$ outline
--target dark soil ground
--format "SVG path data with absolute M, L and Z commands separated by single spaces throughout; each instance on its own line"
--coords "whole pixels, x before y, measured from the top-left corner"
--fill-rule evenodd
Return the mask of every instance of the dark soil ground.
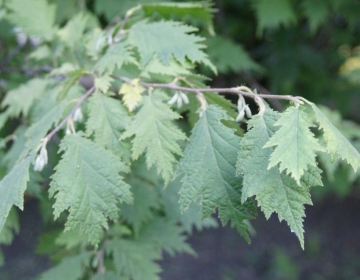
M 360 279 L 360 199 L 351 198 L 341 201 L 334 198 L 327 198 L 326 201 L 306 208 L 305 231 L 305 251 L 301 249 L 295 235 L 291 233 L 285 222 L 280 223 L 274 214 L 267 222 L 262 215 L 252 223 L 257 233 L 252 238 L 252 244 L 248 245 L 239 234 L 228 226 L 224 228 L 208 229 L 201 232 L 194 232 L 189 241 L 198 254 L 197 258 L 186 255 L 179 255 L 175 257 L 166 256 L 161 263 L 163 271 L 160 277 L 164 280 L 255 280 L 259 279 L 292 280 L 298 279 L 315 280 L 355 280 Z M 34 203 L 30 203 L 26 206 L 26 210 L 21 217 L 21 234 L 15 238 L 12 246 L 2 248 L 6 259 L 6 265 L 0 269 L 0 280 L 28 280 L 33 279 L 42 271 L 51 266 L 51 262 L 47 259 L 33 254 L 39 232 L 41 222 Z

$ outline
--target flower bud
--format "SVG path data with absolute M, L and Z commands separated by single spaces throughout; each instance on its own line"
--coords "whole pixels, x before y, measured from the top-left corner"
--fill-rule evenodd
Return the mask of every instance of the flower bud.
M 181 108 L 182 107 L 182 103 L 183 101 L 179 94 L 177 93 L 178 98 L 177 99 L 177 108 Z
M 186 94 L 180 91 L 179 92 L 180 96 L 184 102 L 185 104 L 189 104 L 189 100 Z
M 240 97 L 239 97 L 237 105 L 238 112 L 240 113 L 242 110 L 244 106 L 243 101 L 244 100 Z
M 244 117 L 245 116 L 245 112 L 243 109 L 238 115 L 236 119 L 236 122 L 240 122 Z
M 40 156 L 43 158 L 45 166 L 48 162 L 48 155 L 46 147 L 43 145 L 40 151 Z
M 82 108 L 77 108 L 74 113 L 73 118 L 74 121 L 81 122 L 83 121 L 83 115 L 81 109 Z
M 34 166 L 34 171 L 40 171 L 38 172 L 42 171 L 45 165 L 45 163 L 43 157 L 40 155 L 39 154 L 36 158 Z
M 248 105 L 246 105 L 245 108 L 245 112 L 247 117 L 250 118 L 252 117 L 252 113 Z
M 168 102 L 168 106 L 169 104 L 170 106 L 174 104 L 176 104 L 174 103 L 178 100 L 178 96 L 177 91 L 173 96 Z

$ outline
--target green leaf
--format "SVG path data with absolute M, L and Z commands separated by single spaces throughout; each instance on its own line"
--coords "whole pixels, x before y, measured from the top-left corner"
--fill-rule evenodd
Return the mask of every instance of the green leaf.
M 19 232 L 20 227 L 18 215 L 16 209 L 12 207 L 9 213 L 5 223 L 3 227 L 0 231 L 0 244 L 7 244 L 7 245 L 11 244 L 14 238 L 14 234 L 18 234 Z
M 83 75 L 87 74 L 83 69 L 79 69 L 77 70 L 71 71 L 66 73 L 67 78 L 62 82 L 62 88 L 58 95 L 58 99 L 61 100 L 65 98 L 71 89 L 79 80 Z
M 186 241 L 186 237 L 183 233 L 184 229 L 180 226 L 177 225 L 176 221 L 168 220 L 161 218 L 156 218 L 149 223 L 143 228 L 140 236 L 139 241 L 147 244 L 151 244 L 164 250 L 170 255 L 173 256 L 177 253 L 186 253 L 190 254 L 195 255 L 194 251 Z
M 44 80 L 35 78 L 20 86 L 19 87 L 8 92 L 4 99 L 2 103 L 2 107 L 9 106 L 7 110 L 9 116 L 18 117 L 22 113 L 24 117 L 27 116 L 30 110 L 36 99 L 38 99 L 41 95 L 45 93 L 47 88 L 49 84 L 49 80 Z
M 210 1 L 201 1 L 203 2 L 193 3 L 190 2 L 186 3 L 162 3 L 146 4 L 142 4 L 141 7 L 147 17 L 150 17 L 154 15 L 158 16 L 159 15 L 163 18 L 168 20 L 172 19 L 179 20 L 188 20 L 195 25 L 196 24 L 200 24 L 201 27 L 205 27 L 211 35 L 215 35 L 213 24 L 213 15 L 212 15 L 215 10 L 211 7 L 212 5 Z
M 324 23 L 326 19 L 330 12 L 330 9 L 328 1 L 320 1 L 306 0 L 301 3 L 304 11 L 305 16 L 308 17 L 309 24 L 310 26 L 310 30 L 312 33 L 316 32 L 320 25 Z
M 161 258 L 161 251 L 152 245 L 148 244 L 144 244 L 134 241 L 121 239 L 119 240 L 110 240 L 106 245 L 106 250 L 108 253 L 113 255 L 115 267 L 118 272 L 128 278 L 134 280 L 160 280 L 160 277 L 158 275 L 161 271 L 160 266 L 155 262 Z
M 313 133 L 310 130 L 314 125 L 306 112 L 299 108 L 292 106 L 285 111 L 274 125 L 280 127 L 265 145 L 264 148 L 272 147 L 276 146 L 276 147 L 270 157 L 268 168 L 269 169 L 279 164 L 280 173 L 285 170 L 287 174 L 290 174 L 300 186 L 300 180 L 309 165 L 317 167 L 316 158 L 316 152 L 323 151 L 323 148 L 314 137 Z
M 7 121 L 9 117 L 9 112 L 7 111 L 3 111 L 5 112 L 0 113 L 0 131 L 3 128 Z
M 177 178 L 171 182 L 167 188 L 161 188 L 161 192 L 162 200 L 166 213 L 166 217 L 170 220 L 174 221 L 178 221 L 186 231 L 190 234 L 194 227 L 199 231 L 206 227 L 217 227 L 217 221 L 211 217 L 202 220 L 201 209 L 201 205 L 198 201 L 191 203 L 187 209 L 183 214 L 181 211 L 178 203 L 180 198 L 179 192 L 181 188 L 181 183 L 179 178 Z
M 134 201 L 132 205 L 126 204 L 122 205 L 120 215 L 128 222 L 133 225 L 134 230 L 135 234 L 138 234 L 141 226 L 146 222 L 153 218 L 154 214 L 153 210 L 160 210 L 160 199 L 153 186 L 147 183 L 147 182 L 135 177 L 133 177 L 127 182 L 132 186 L 131 190 L 133 194 L 134 199 L 132 200 Z
M 79 226 L 77 226 L 74 228 L 60 233 L 55 240 L 55 244 L 60 246 L 64 246 L 66 250 L 70 250 L 74 248 L 80 247 L 82 249 L 86 248 L 87 244 L 88 246 L 88 240 L 84 239 Z
M 93 244 L 97 244 L 100 240 L 102 233 L 102 228 L 108 228 L 107 219 L 116 220 L 118 217 L 118 202 L 125 202 L 130 203 L 132 200 L 128 185 L 123 182 L 122 177 L 117 173 L 127 171 L 126 166 L 119 161 L 117 157 L 107 150 L 84 138 L 80 135 L 68 135 L 61 141 L 60 150 L 66 153 L 64 153 L 59 163 L 55 168 L 56 172 L 52 177 L 52 181 L 49 189 L 50 196 L 55 196 L 56 200 L 53 207 L 55 218 L 58 218 L 61 212 L 67 209 L 70 213 L 64 229 L 68 230 L 80 225 L 80 230 L 87 236 L 89 241 Z
M 100 73 L 102 73 L 106 72 L 111 74 L 114 70 L 115 68 L 119 69 L 121 68 L 123 64 L 137 64 L 132 51 L 131 50 L 130 46 L 123 41 L 121 41 L 116 44 L 112 46 L 109 47 L 107 51 L 99 60 L 96 64 L 95 67 Z
M 138 48 L 141 58 L 142 64 L 145 65 L 149 62 L 155 53 L 163 64 L 169 65 L 172 54 L 181 64 L 185 63 L 187 58 L 194 63 L 202 63 L 211 68 L 216 74 L 216 68 L 210 61 L 207 56 L 202 50 L 206 47 L 200 43 L 205 39 L 189 33 L 197 32 L 197 29 L 193 27 L 185 25 L 179 22 L 168 21 L 154 22 L 150 23 L 146 21 L 140 21 L 131 27 L 131 29 L 129 33 L 128 42 Z
M 94 80 L 94 85 L 96 89 L 97 90 L 101 92 L 106 93 L 109 91 L 111 84 L 114 80 L 110 75 L 104 75 L 100 77 L 96 77 Z
M 295 13 L 292 6 L 291 0 L 256 0 L 252 2 L 255 10 L 258 23 L 257 31 L 259 35 L 266 28 L 278 28 L 282 24 L 286 26 L 295 22 L 296 22 L 296 18 Z
M 141 100 L 142 100 L 142 96 L 141 93 L 145 91 L 145 88 L 140 85 L 139 84 L 140 79 L 133 79 L 132 81 L 131 79 L 131 84 L 129 83 L 123 83 L 120 89 L 119 93 L 124 96 L 123 97 L 123 101 L 124 105 L 130 110 L 128 111 L 133 111 L 138 105 Z
M 122 133 L 130 122 L 130 119 L 125 108 L 120 101 L 101 93 L 95 92 L 89 99 L 88 108 L 89 116 L 86 125 L 86 129 L 87 135 L 94 135 L 96 143 L 110 150 L 117 155 L 121 156 L 124 160 L 130 158 L 130 148 L 124 143 L 119 140 Z
M 96 0 L 95 3 L 94 8 L 96 12 L 96 13 L 104 15 L 107 20 L 110 21 L 116 16 L 123 16 L 130 9 L 140 4 L 156 2 L 158 2 L 158 0 L 120 0 L 122 1 L 116 0 Z
M 183 212 L 188 208 L 191 203 L 196 201 L 201 197 L 202 215 L 203 218 L 209 217 L 214 211 L 217 206 L 219 209 L 219 216 L 224 226 L 230 219 L 233 227 L 236 227 L 240 234 L 249 242 L 250 240 L 247 232 L 248 226 L 245 221 L 253 217 L 249 212 L 254 210 L 250 201 L 242 205 L 241 202 L 241 178 L 235 178 L 235 172 L 236 154 L 238 150 L 238 138 L 232 129 L 228 128 L 221 123 L 221 119 L 230 120 L 226 112 L 214 105 L 210 105 L 196 124 L 194 128 L 191 136 L 184 152 L 184 157 L 180 160 L 174 177 L 182 176 L 182 187 L 180 191 L 180 206 Z
M 40 145 L 42 138 L 46 136 L 46 133 L 50 130 L 52 126 L 60 121 L 64 109 L 62 105 L 57 105 L 59 106 L 54 107 L 50 110 L 46 114 L 42 116 L 42 118 L 35 123 L 29 127 L 25 134 L 27 139 L 24 150 L 21 154 L 20 159 L 26 157 L 30 152 L 34 152 L 36 148 Z
M 319 124 L 320 129 L 322 129 L 324 134 L 324 139 L 326 146 L 327 151 L 331 156 L 333 162 L 340 158 L 346 160 L 353 168 L 355 173 L 360 166 L 360 154 L 356 149 L 346 138 L 331 122 L 321 111 L 314 103 L 310 103 L 311 106 L 315 114 L 316 119 Z
M 55 4 L 50 4 L 45 0 L 11 0 L 7 2 L 7 7 L 13 11 L 9 16 L 10 21 L 17 26 L 20 26 L 25 34 L 31 36 L 35 36 L 44 39 L 48 41 L 52 40 L 54 36 L 56 28 L 54 25 L 55 17 Z M 34 20 L 34 15 L 36 15 L 36 20 Z
M 144 68 L 141 73 L 141 76 L 145 78 L 150 78 L 150 74 L 167 75 L 175 77 L 178 76 L 183 76 L 190 75 L 191 73 L 188 69 L 193 67 L 189 63 L 182 65 L 177 61 L 173 58 L 171 58 L 168 65 L 164 65 L 155 54 L 149 62 L 148 62 Z
M 14 141 L 10 148 L 8 152 L 4 155 L 3 160 L 6 165 L 8 170 L 12 169 L 17 162 L 23 152 L 25 144 L 27 139 L 26 140 L 25 134 L 28 128 L 24 125 L 20 125 L 15 131 L 13 134 L 15 137 Z
M 242 71 L 252 71 L 259 72 L 263 71 L 263 68 L 253 60 L 243 47 L 243 46 L 232 41 L 224 37 L 218 36 L 210 37 L 207 41 L 208 49 L 208 53 L 211 60 L 217 68 L 218 72 L 223 73 L 235 72 Z
M 67 45 L 73 48 L 73 47 L 81 41 L 84 32 L 87 26 L 87 22 L 89 21 L 89 15 L 85 13 L 81 12 L 69 20 L 63 28 L 58 31 L 58 34 L 62 41 Z
M 264 116 L 258 115 L 253 116 L 248 122 L 248 130 L 241 142 L 238 156 L 237 167 L 237 172 L 244 177 L 241 201 L 245 201 L 250 197 L 255 196 L 258 203 L 268 220 L 273 212 L 278 213 L 279 221 L 285 220 L 299 239 L 302 247 L 304 247 L 303 224 L 303 218 L 305 215 L 304 204 L 312 204 L 310 197 L 309 188 L 306 186 L 298 186 L 296 182 L 289 176 L 285 174 L 280 174 L 278 168 L 267 169 L 270 156 L 273 152 L 273 148 L 263 148 L 276 131 L 275 124 L 280 119 L 280 114 L 267 107 Z
M 137 159 L 142 153 L 146 152 L 146 161 L 149 168 L 153 165 L 155 165 L 159 173 L 164 179 L 167 185 L 171 179 L 173 172 L 173 164 L 177 162 L 174 154 L 179 155 L 183 154 L 177 141 L 186 139 L 186 135 L 173 124 L 173 120 L 179 119 L 180 115 L 170 109 L 164 102 L 168 97 L 161 90 L 154 90 L 150 96 L 145 96 L 143 99 L 142 106 L 137 113 L 134 120 L 130 125 L 122 136 L 122 139 L 133 136 L 134 134 L 135 138 L 132 141 L 132 158 Z
M 42 274 L 39 280 L 77 280 L 81 278 L 89 265 L 90 259 L 92 254 L 88 252 L 85 252 L 78 255 L 70 257 L 66 257 L 62 259 L 62 260 L 59 264 L 52 268 Z
M 11 209 L 12 205 L 16 205 L 19 209 L 23 210 L 23 204 L 24 202 L 23 195 L 26 189 L 27 183 L 29 179 L 29 167 L 31 162 L 31 158 L 27 157 L 14 166 L 10 172 L 0 181 L 0 232 L 3 227 L 7 217 Z

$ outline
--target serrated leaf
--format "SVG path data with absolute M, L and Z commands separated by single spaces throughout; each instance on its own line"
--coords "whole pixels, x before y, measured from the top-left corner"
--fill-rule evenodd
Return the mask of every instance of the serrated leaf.
M 315 114 L 316 119 L 319 124 L 320 129 L 322 129 L 324 134 L 324 140 L 326 145 L 327 153 L 331 154 L 332 161 L 342 158 L 341 159 L 347 160 L 349 164 L 353 167 L 355 173 L 360 166 L 360 154 L 356 149 L 346 138 L 331 122 L 321 111 L 314 103 L 310 103 L 311 106 Z
M 80 12 L 68 21 L 64 27 L 58 31 L 58 35 L 67 46 L 74 47 L 81 40 L 86 27 L 87 27 L 87 22 L 89 19 L 89 15 L 83 12 Z
M 314 33 L 322 23 L 324 23 L 326 19 L 330 12 L 330 9 L 328 1 L 320 1 L 306 0 L 302 2 L 302 7 L 304 11 L 304 13 L 308 18 L 309 23 L 311 32 Z
M 192 233 L 194 226 L 200 232 L 204 227 L 211 226 L 216 227 L 216 223 L 215 219 L 209 218 L 203 220 L 201 213 L 201 206 L 199 201 L 192 203 L 183 214 L 181 211 L 179 205 L 179 201 L 180 197 L 179 192 L 181 188 L 181 184 L 180 179 L 177 178 L 169 184 L 168 188 L 161 188 L 161 195 L 167 218 L 173 221 L 178 221 L 182 226 L 189 234 Z
M 121 86 L 120 91 L 119 93 L 123 95 L 123 101 L 125 105 L 129 110 L 129 111 L 133 111 L 138 105 L 139 103 L 142 99 L 141 93 L 145 91 L 145 87 L 144 89 L 140 84 L 139 86 L 139 79 L 132 79 L 131 84 L 129 83 L 125 83 Z
M 151 219 L 154 215 L 154 210 L 160 210 L 160 201 L 159 197 L 154 188 L 154 187 L 142 180 L 132 176 L 131 180 L 127 180 L 132 187 L 131 190 L 133 194 L 134 201 L 132 205 L 126 204 L 122 205 L 120 215 L 129 223 L 133 225 L 134 231 L 136 235 L 139 233 L 140 228 L 143 224 Z
M 141 61 L 143 65 L 147 64 L 151 59 L 155 53 L 163 64 L 169 65 L 172 54 L 180 63 L 185 63 L 187 58 L 194 63 L 202 63 L 211 68 L 216 74 L 216 68 L 210 61 L 207 56 L 202 50 L 206 47 L 200 43 L 205 39 L 189 33 L 197 32 L 197 29 L 193 27 L 185 25 L 179 22 L 168 21 L 154 22 L 150 23 L 146 21 L 140 21 L 131 27 L 128 39 L 129 43 L 137 47 L 141 57 Z
M 9 106 L 7 110 L 8 115 L 13 117 L 17 117 L 22 113 L 24 117 L 27 116 L 31 107 L 34 103 L 36 99 L 40 97 L 46 90 L 50 81 L 41 79 L 35 78 L 22 85 L 17 88 L 12 90 L 7 93 L 2 103 L 2 107 Z
M 57 199 L 53 206 L 55 218 L 58 218 L 61 212 L 68 210 L 69 214 L 65 229 L 71 229 L 79 225 L 81 230 L 92 244 L 97 244 L 103 232 L 102 228 L 108 228 L 107 219 L 114 220 L 118 218 L 118 202 L 125 202 L 130 203 L 132 200 L 128 185 L 122 181 L 122 177 L 117 173 L 127 171 L 126 166 L 119 161 L 117 157 L 107 150 L 84 138 L 80 135 L 68 135 L 61 141 L 60 150 L 65 151 L 59 163 L 55 168 L 56 172 L 52 177 L 49 193 Z
M 190 75 L 191 73 L 188 69 L 192 69 L 192 65 L 188 65 L 191 63 L 189 63 L 182 65 L 173 58 L 171 58 L 168 65 L 164 65 L 155 54 L 152 59 L 148 62 L 142 71 L 141 76 L 149 79 L 151 74 L 165 75 L 174 76 L 174 77 L 179 76 L 183 76 Z
M 96 90 L 101 91 L 99 92 L 107 93 L 111 85 L 111 83 L 115 80 L 109 75 L 104 75 L 100 77 L 97 77 L 94 79 L 94 83 Z
M 40 276 L 39 280 L 76 280 L 81 279 L 88 267 L 92 254 L 88 252 L 85 252 L 78 255 L 69 257 L 65 257 L 59 264 L 45 272 Z
M 110 150 L 124 159 L 128 159 L 130 156 L 130 149 L 123 143 L 119 139 L 122 133 L 130 122 L 130 119 L 125 108 L 120 101 L 102 94 L 95 92 L 89 99 L 88 108 L 89 116 L 86 125 L 86 131 L 88 136 L 93 134 L 96 142 L 100 145 Z
M 314 125 L 307 113 L 300 108 L 292 106 L 282 113 L 280 117 L 273 126 L 280 127 L 264 146 L 264 148 L 272 147 L 276 147 L 270 157 L 268 168 L 269 169 L 279 164 L 280 173 L 285 170 L 287 174 L 290 174 L 300 186 L 300 180 L 309 165 L 316 167 L 316 153 L 324 150 L 323 148 L 314 137 L 313 133 L 310 130 Z
M 321 172 L 322 174 L 322 170 L 318 167 L 312 166 L 308 166 L 308 168 L 304 174 L 301 178 L 300 183 L 301 181 L 301 186 L 311 187 L 314 186 L 323 186 Z
M 26 35 L 39 37 L 48 41 L 52 40 L 54 36 L 56 29 L 54 25 L 55 17 L 55 4 L 50 4 L 45 0 L 12 0 L 7 2 L 7 7 L 13 11 L 9 16 L 10 21 L 14 24 L 21 27 L 23 31 Z M 34 15 L 36 15 L 36 20 L 34 20 Z
M 268 220 L 273 212 L 278 213 L 279 221 L 285 220 L 299 239 L 301 246 L 304 247 L 303 224 L 303 218 L 305 215 L 304 204 L 312 204 L 310 197 L 309 188 L 306 186 L 298 186 L 294 179 L 285 174 L 281 174 L 277 168 L 268 169 L 268 164 L 270 156 L 273 152 L 273 148 L 262 148 L 274 134 L 276 130 L 274 124 L 280 119 L 280 114 L 267 107 L 264 116 L 258 115 L 253 116 L 248 122 L 248 131 L 240 143 L 240 149 L 238 154 L 237 167 L 237 172 L 243 175 L 243 187 L 241 201 L 245 201 L 250 197 L 255 196 L 258 203 Z
M 238 148 L 238 138 L 232 129 L 228 128 L 221 123 L 221 119 L 230 120 L 230 118 L 225 111 L 214 105 L 210 105 L 196 124 L 184 152 L 184 156 L 178 164 L 174 177 L 183 176 L 182 181 L 182 187 L 180 191 L 180 206 L 183 212 L 188 208 L 190 204 L 200 199 L 202 215 L 203 218 L 209 217 L 218 206 L 220 219 L 224 225 L 230 220 L 233 227 L 236 227 L 240 234 L 249 242 L 250 240 L 247 232 L 248 226 L 244 220 L 254 218 L 249 212 L 254 210 L 250 201 L 242 205 L 240 201 L 241 199 L 241 178 L 235 178 L 235 171 L 236 155 Z
M 129 240 L 121 239 L 119 240 L 110 240 L 106 245 L 106 251 L 113 255 L 115 267 L 118 272 L 126 277 L 130 279 L 137 280 L 160 280 L 160 277 L 158 275 L 161 271 L 160 266 L 155 262 L 161 258 L 161 251 L 152 245 L 147 244 L 143 244 L 139 242 Z
M 177 141 L 186 139 L 186 135 L 173 124 L 173 121 L 180 118 L 179 114 L 171 110 L 168 105 L 163 102 L 168 98 L 161 90 L 154 90 L 150 96 L 145 96 L 143 99 L 142 105 L 136 115 L 134 120 L 130 125 L 122 136 L 122 139 L 133 136 L 136 136 L 132 141 L 132 158 L 137 159 L 142 153 L 146 152 L 146 162 L 149 169 L 153 165 L 155 165 L 159 174 L 164 178 L 166 184 L 170 182 L 173 172 L 173 164 L 177 162 L 177 161 L 174 155 L 179 155 L 183 154 Z
M 169 20 L 174 19 L 184 20 L 185 18 L 191 22 L 199 24 L 203 27 L 207 28 L 208 32 L 212 35 L 214 35 L 213 20 L 213 15 L 214 10 L 210 1 L 203 1 L 199 3 L 190 2 L 186 3 L 162 3 L 146 4 L 142 4 L 141 7 L 147 17 L 151 17 L 153 15 L 159 15 L 165 19 Z
M 82 249 L 86 248 L 87 244 L 88 246 L 88 240 L 84 239 L 79 226 L 77 226 L 74 228 L 60 233 L 55 240 L 55 244 L 60 246 L 64 246 L 66 250 L 70 251 L 71 249 L 79 247 Z
M 0 231 L 0 244 L 7 244 L 7 245 L 11 244 L 14 238 L 14 235 L 19 233 L 20 226 L 19 221 L 18 215 L 16 210 L 13 206 L 9 213 L 3 227 Z
M 56 124 L 60 121 L 64 109 L 62 105 L 57 105 L 59 106 L 54 107 L 41 117 L 42 118 L 29 127 L 25 134 L 27 140 L 25 144 L 25 147 L 23 151 L 20 156 L 20 159 L 26 157 L 30 152 L 34 151 L 40 144 L 42 138 L 46 136 L 46 134 L 54 124 Z
M 77 70 L 71 71 L 66 73 L 67 78 L 62 82 L 62 88 L 58 95 L 58 99 L 61 100 L 63 100 L 66 96 L 70 90 L 79 80 L 84 74 L 88 74 L 82 69 Z
M 31 162 L 31 158 L 27 157 L 14 166 L 10 172 L 0 181 L 0 231 L 1 231 L 13 204 L 19 208 L 19 209 L 23 210 L 23 204 L 24 202 L 23 195 L 26 189 L 27 183 L 29 179 L 29 167 Z
M 256 63 L 246 51 L 243 46 L 232 41 L 224 37 L 218 36 L 208 37 L 207 43 L 208 47 L 208 53 L 211 60 L 214 64 L 220 73 L 225 73 L 243 71 L 251 71 L 260 72 L 264 69 L 260 65 Z
M 16 164 L 22 153 L 27 139 L 26 139 L 25 135 L 27 128 L 25 125 L 20 125 L 15 131 L 13 134 L 15 137 L 14 141 L 7 153 L 3 156 L 3 161 L 6 165 L 8 170 L 10 170 Z
M 130 46 L 123 41 L 120 41 L 114 45 L 109 47 L 105 54 L 102 56 L 96 64 L 95 67 L 100 73 L 102 73 L 106 72 L 111 74 L 114 70 L 115 68 L 119 69 L 121 68 L 123 64 L 137 64 L 136 60 L 135 60 L 133 52 L 131 50 Z
M 173 256 L 177 253 L 186 253 L 190 254 L 195 255 L 195 252 L 187 242 L 186 244 L 186 237 L 183 233 L 184 229 L 180 226 L 177 225 L 176 221 L 168 220 L 161 218 L 156 218 L 149 223 L 142 229 L 139 241 L 147 244 L 151 244 L 162 249 L 168 253 L 169 255 Z
M 33 51 L 29 54 L 29 58 L 32 59 L 36 60 L 38 61 L 47 59 L 51 57 L 52 53 L 50 47 L 46 45 L 42 45 L 40 46 L 39 46 Z
M 288 25 L 296 21 L 296 16 L 292 6 L 292 2 L 289 0 L 257 0 L 252 2 L 253 4 L 258 22 L 257 32 L 260 34 L 266 28 L 277 28 L 280 24 Z

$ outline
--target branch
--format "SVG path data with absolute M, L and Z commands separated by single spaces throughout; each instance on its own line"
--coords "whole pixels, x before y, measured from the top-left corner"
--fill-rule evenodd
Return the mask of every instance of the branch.
M 261 94 L 257 95 L 252 93 L 240 90 L 236 88 L 193 88 L 178 86 L 173 83 L 164 84 L 158 83 L 154 83 L 140 82 L 139 84 L 144 87 L 149 89 L 150 88 L 156 88 L 169 89 L 177 91 L 190 92 L 195 94 L 200 92 L 203 93 L 228 93 L 240 95 L 254 99 L 260 97 L 264 99 L 277 99 L 288 100 L 294 102 L 295 104 L 299 104 L 303 103 L 301 97 L 288 95 L 283 95 Z M 117 77 L 122 81 L 127 83 L 132 84 L 131 79 L 124 77 Z
M 72 118 L 75 112 L 90 95 L 95 91 L 95 87 L 93 86 L 82 96 L 79 98 L 76 104 L 72 110 L 65 119 L 48 134 L 45 136 L 44 141 L 48 141 L 47 142 L 66 124 L 68 120 Z
M 169 89 L 176 91 L 188 92 L 193 93 L 197 95 L 207 93 L 228 93 L 233 94 L 240 95 L 254 99 L 258 104 L 259 97 L 266 99 L 270 99 L 279 100 L 279 99 L 292 101 L 295 105 L 302 104 L 304 99 L 302 97 L 287 95 L 258 94 L 257 94 L 237 89 L 239 88 L 194 88 L 178 86 L 174 83 L 160 84 L 162 83 L 154 83 L 140 82 L 139 84 L 144 87 L 148 89 L 154 88 Z M 72 110 L 66 118 L 61 121 L 50 133 L 45 136 L 44 141 L 48 142 L 73 116 L 75 112 L 88 97 L 95 91 L 95 87 L 93 85 L 84 95 L 79 98 L 76 104 Z M 133 85 L 132 80 L 127 77 L 119 76 L 121 77 L 115 77 L 126 83 Z

